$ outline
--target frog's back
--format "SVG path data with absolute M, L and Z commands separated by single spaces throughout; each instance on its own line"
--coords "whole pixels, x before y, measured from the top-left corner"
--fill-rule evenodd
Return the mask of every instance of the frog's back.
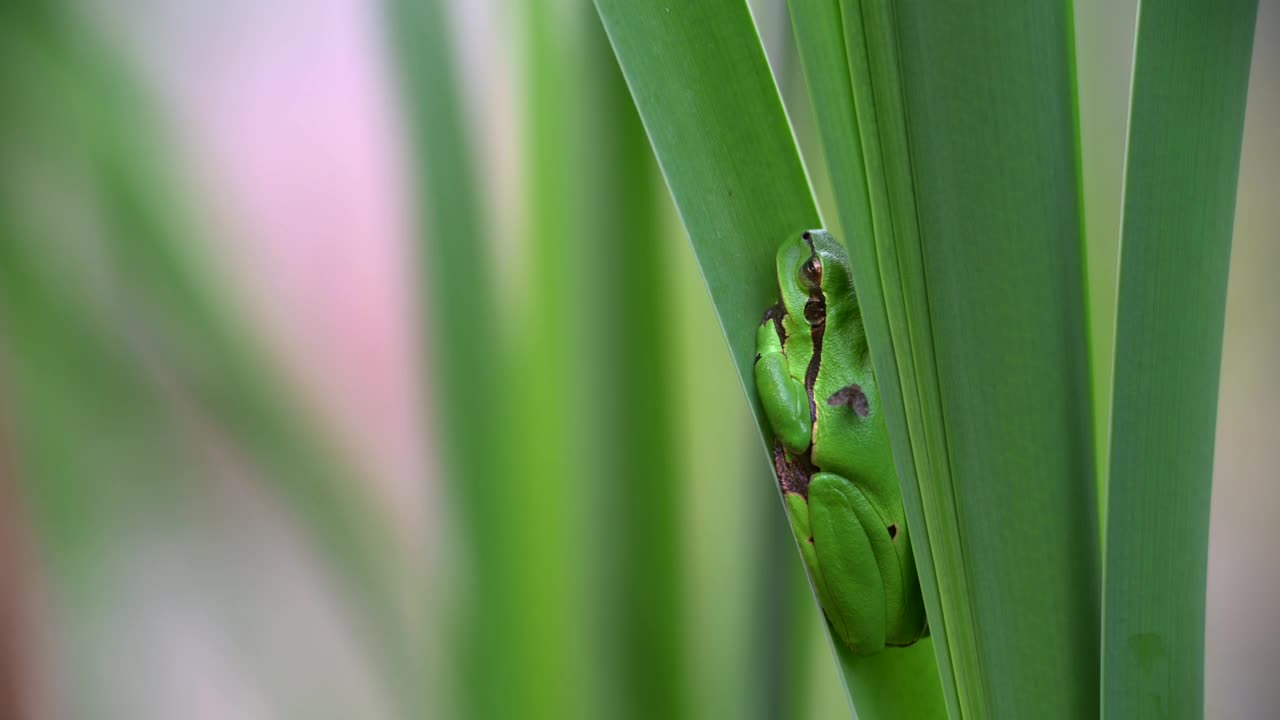
M 856 305 L 846 308 L 833 307 L 829 309 L 824 337 L 823 370 L 819 375 L 814 394 L 819 417 L 813 462 L 825 471 L 837 473 L 847 478 L 865 492 L 871 501 L 890 523 L 903 521 L 897 476 L 893 462 L 881 400 Z M 835 406 L 830 404 L 833 397 L 843 392 L 836 401 L 845 401 Z M 851 400 L 859 394 L 863 396 L 856 402 Z

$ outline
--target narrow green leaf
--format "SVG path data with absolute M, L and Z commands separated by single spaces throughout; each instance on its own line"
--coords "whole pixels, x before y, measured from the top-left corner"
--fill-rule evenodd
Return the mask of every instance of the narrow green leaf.
M 912 354 L 910 324 L 904 316 L 898 254 L 886 169 L 892 167 L 897 173 L 897 215 L 914 215 L 913 199 L 901 171 L 909 168 L 900 147 L 903 134 L 901 111 L 875 104 L 871 93 L 899 96 L 902 90 L 895 69 L 883 65 L 884 55 L 892 52 L 882 18 L 876 35 L 881 74 L 874 83 L 868 61 L 868 38 L 859 6 L 844 6 L 837 0 L 791 0 L 791 11 L 801 57 L 819 123 L 842 223 L 846 230 L 861 307 L 882 392 L 910 526 L 921 528 L 914 547 L 939 662 L 941 679 L 952 715 L 959 706 L 948 647 L 947 614 L 941 604 L 931 538 L 923 516 L 909 514 L 922 505 L 917 477 L 932 477 L 937 471 L 924 442 L 913 445 L 912 440 L 926 435 L 919 405 L 906 404 L 919 391 L 906 395 L 901 385 L 921 375 L 915 367 L 920 361 L 931 362 L 932 351 Z M 900 154 L 886 165 L 878 127 L 892 128 Z M 914 247 L 919 242 L 913 225 L 897 229 L 897 233 L 911 233 L 903 246 Z M 921 342 L 929 338 L 917 329 Z M 922 376 L 927 380 L 935 375 L 929 371 Z M 917 267 L 912 277 L 922 276 Z
M 499 333 L 492 227 L 477 189 L 474 158 L 454 63 L 454 45 L 441 0 L 388 0 L 388 31 L 395 48 L 416 173 L 419 216 L 422 319 L 430 326 L 423 334 L 425 354 L 432 360 L 434 405 L 445 493 L 458 523 L 456 549 L 451 552 L 462 578 L 449 651 L 450 684 L 456 689 L 455 710 L 460 718 L 505 718 L 520 714 L 515 684 L 521 669 L 507 665 L 513 657 L 504 641 L 517 635 L 519 623 L 514 573 L 520 558 L 513 535 L 519 508 L 508 489 L 494 478 L 510 477 L 511 458 L 506 444 L 492 439 L 509 435 L 512 418 L 503 399 L 508 383 L 501 367 L 504 348 Z
M 606 540 L 599 544 L 597 561 L 604 588 L 604 656 L 612 674 L 604 686 L 616 690 L 602 716 L 621 718 L 688 718 L 689 691 L 680 524 L 684 478 L 676 467 L 673 398 L 676 330 L 672 327 L 674 277 L 668 272 L 663 199 L 657 164 L 604 32 L 589 5 L 575 12 L 589 12 L 584 41 L 586 145 L 598 149 L 585 164 L 589 186 L 585 196 L 587 231 L 596 240 L 585 249 L 595 270 L 580 277 L 582 289 L 591 296 L 589 325 L 599 332 L 579 339 L 595 360 L 590 379 L 592 404 L 599 420 L 590 465 L 598 471 L 599 508 L 597 533 Z
M 1111 395 L 1113 377 L 1117 274 L 1119 255 L 1126 120 L 1131 87 L 1131 68 L 1138 0 L 1118 0 L 1106 3 L 1074 2 L 1078 114 L 1085 227 L 1086 271 L 1089 305 L 1088 314 L 1093 392 L 1099 517 L 1103 517 L 1108 472 Z
M 707 300 L 706 287 L 673 209 L 666 221 L 664 236 L 676 308 L 670 317 L 677 327 L 678 391 L 671 400 L 677 408 L 678 442 L 682 463 L 681 519 L 688 620 L 686 646 L 692 683 L 693 718 L 724 716 L 746 720 L 775 720 L 764 708 L 765 684 L 782 681 L 773 673 L 765 680 L 762 667 L 775 632 L 785 632 L 790 623 L 764 633 L 760 622 L 771 623 L 778 617 L 760 589 L 769 563 L 761 561 L 771 540 L 781 539 L 784 545 L 774 548 L 798 572 L 811 626 L 816 625 L 816 609 L 802 565 L 796 561 L 791 531 L 779 509 L 771 468 L 760 461 L 758 431 L 718 327 L 715 309 Z M 767 514 L 784 535 L 765 533 L 760 518 Z M 848 703 L 842 688 L 837 693 L 841 707 Z M 822 629 L 822 651 L 829 653 Z M 838 676 L 832 665 L 828 677 Z
M 551 719 L 589 716 L 588 688 L 596 685 L 598 668 L 588 662 L 587 577 L 579 571 L 591 558 L 580 532 L 582 519 L 589 516 L 590 469 L 580 454 L 582 438 L 591 437 L 593 414 L 584 378 L 589 377 L 597 348 L 578 342 L 591 308 L 581 280 L 592 270 L 587 261 L 592 236 L 585 224 L 584 154 L 578 142 L 582 127 L 576 93 L 582 82 L 583 16 L 562 0 L 537 0 L 524 4 L 517 15 L 524 108 L 522 129 L 524 227 L 517 285 L 512 306 L 513 351 L 504 358 L 513 379 L 511 395 L 498 401 L 512 404 L 514 463 L 510 475 L 496 479 L 512 504 L 513 542 L 504 550 L 516 557 L 514 594 L 501 600 L 518 604 L 520 627 L 507 646 L 512 670 L 519 673 L 517 698 L 523 717 Z
M 24 537 L 27 523 L 21 512 L 24 506 L 18 493 L 9 419 L 3 411 L 7 390 L 0 384 L 0 576 L 4 585 L 0 590 L 0 716 L 19 720 L 35 716 L 35 683 L 31 681 L 34 674 L 29 667 L 30 650 L 34 645 L 34 635 L 25 619 L 29 616 L 29 588 L 33 574 Z
M 1204 702 L 1203 661 L 1208 532 L 1216 416 L 1226 294 L 1242 136 L 1257 0 L 1175 0 L 1140 5 L 1129 127 L 1117 325 L 1106 548 L 1103 713 L 1108 718 L 1202 717 Z

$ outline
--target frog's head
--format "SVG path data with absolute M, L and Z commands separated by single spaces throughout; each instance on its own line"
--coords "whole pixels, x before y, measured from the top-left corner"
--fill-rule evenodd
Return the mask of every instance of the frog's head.
M 779 250 L 776 263 L 781 297 L 788 314 L 795 318 L 804 317 L 812 326 L 825 322 L 827 299 L 831 297 L 841 298 L 853 296 L 852 276 L 846 251 L 828 231 L 816 229 L 798 234 L 784 242 Z

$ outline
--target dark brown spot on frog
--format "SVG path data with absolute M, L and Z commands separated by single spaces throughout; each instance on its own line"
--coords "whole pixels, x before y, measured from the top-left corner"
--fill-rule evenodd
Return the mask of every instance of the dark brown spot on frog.
M 892 541 L 897 538 L 898 531 L 896 523 L 888 526 L 888 533 Z
M 869 399 L 866 394 L 858 384 L 851 384 L 833 393 L 828 400 L 828 405 L 832 407 L 847 406 L 852 409 L 860 417 L 870 417 Z

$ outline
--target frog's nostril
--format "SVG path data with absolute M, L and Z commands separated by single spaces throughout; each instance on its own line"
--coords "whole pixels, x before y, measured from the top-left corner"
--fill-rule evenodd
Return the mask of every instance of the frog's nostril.
M 891 539 L 895 539 L 898 531 L 896 524 L 891 524 L 888 528 L 888 532 Z

